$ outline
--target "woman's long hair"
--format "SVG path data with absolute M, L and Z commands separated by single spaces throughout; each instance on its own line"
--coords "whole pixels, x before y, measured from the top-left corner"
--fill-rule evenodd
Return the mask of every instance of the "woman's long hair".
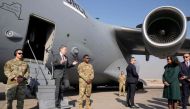
M 179 65 L 179 61 L 177 57 L 175 56 L 167 56 L 167 60 L 169 57 L 171 60 L 171 64 L 168 64 L 164 67 L 169 66 L 174 66 L 174 67 L 178 65 Z

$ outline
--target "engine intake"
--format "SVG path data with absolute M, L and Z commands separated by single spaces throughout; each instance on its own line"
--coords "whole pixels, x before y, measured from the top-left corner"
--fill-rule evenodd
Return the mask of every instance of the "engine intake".
M 163 6 L 155 9 L 148 14 L 145 19 L 143 25 L 143 31 L 144 41 L 146 48 L 150 54 L 152 54 L 157 57 L 161 58 L 165 58 L 166 56 L 175 54 L 177 51 L 182 45 L 185 39 L 187 27 L 187 23 L 186 18 L 182 11 L 174 7 L 167 6 Z

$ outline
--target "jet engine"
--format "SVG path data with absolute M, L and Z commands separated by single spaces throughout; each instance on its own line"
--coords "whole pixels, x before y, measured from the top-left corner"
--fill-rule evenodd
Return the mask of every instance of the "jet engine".
M 184 41 L 186 36 L 187 26 L 187 22 L 186 17 L 182 11 L 174 7 L 168 6 L 162 6 L 164 7 L 159 7 L 153 10 L 146 16 L 144 21 L 142 31 L 143 29 L 143 37 L 146 48 L 150 54 L 160 58 L 164 58 L 169 55 L 174 55 L 177 51 L 182 45 Z

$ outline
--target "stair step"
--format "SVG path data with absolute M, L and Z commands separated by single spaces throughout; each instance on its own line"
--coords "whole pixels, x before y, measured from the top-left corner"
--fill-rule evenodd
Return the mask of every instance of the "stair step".
M 37 96 L 39 104 L 39 108 L 42 109 L 56 109 L 55 106 L 55 88 L 56 88 L 55 84 L 55 80 L 52 79 L 52 76 L 49 70 L 43 63 L 44 62 L 39 61 L 40 65 L 36 64 L 35 60 L 27 60 L 27 61 L 29 65 L 30 71 L 30 75 L 31 85 L 33 80 L 33 82 L 37 82 L 38 85 Z M 72 105 L 69 105 L 69 102 L 67 98 L 65 96 L 61 102 L 61 109 L 69 109 L 73 107 Z M 42 73 L 43 70 L 44 76 Z M 47 83 L 46 85 L 46 81 L 47 79 Z M 45 79 L 44 77 L 45 75 Z
M 51 79 L 53 77 L 51 75 L 47 74 L 41 75 L 43 74 L 37 74 L 39 75 L 35 74 L 31 74 L 30 72 L 30 77 L 40 79 L 44 79 L 44 75 L 46 79 Z
M 42 85 L 38 86 L 38 92 L 42 93 L 45 92 L 45 93 L 50 92 L 55 93 L 55 90 L 56 86 L 55 85 L 53 86 L 54 85 L 41 86 Z
M 39 109 L 58 109 L 56 108 L 55 107 L 55 100 L 39 100 Z M 73 107 L 72 105 L 66 104 L 62 105 L 61 103 L 61 109 L 69 109 Z
M 47 79 L 51 79 L 53 77 L 51 75 L 47 74 L 41 75 L 43 74 L 30 74 L 30 77 L 35 78 L 42 79 L 46 78 Z
M 41 74 L 42 73 L 41 70 L 37 69 L 38 70 L 32 69 L 30 69 L 30 74 Z M 42 69 L 44 73 L 49 74 L 50 74 L 49 70 Z
M 41 89 L 52 89 L 57 87 L 54 85 L 39 85 L 38 88 Z
M 54 93 L 52 92 L 38 92 L 37 94 L 37 98 L 40 100 L 54 100 L 55 98 L 55 91 Z
M 51 85 L 55 85 L 55 81 L 53 80 L 47 80 L 47 84 L 46 83 L 45 79 L 38 79 L 37 81 L 39 85 Z

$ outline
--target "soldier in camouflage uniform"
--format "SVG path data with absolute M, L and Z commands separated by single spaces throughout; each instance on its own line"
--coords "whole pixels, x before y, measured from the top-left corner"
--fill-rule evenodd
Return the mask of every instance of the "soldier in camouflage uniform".
M 93 67 L 90 63 L 89 65 L 89 55 L 84 55 L 83 58 L 83 62 L 79 64 L 78 68 L 79 78 L 79 96 L 78 101 L 79 109 L 83 109 L 82 103 L 83 105 L 83 99 L 86 99 L 86 109 L 91 109 L 90 104 L 90 99 L 92 87 L 92 81 L 94 78 L 94 72 Z
M 119 96 L 125 96 L 125 86 L 126 80 L 126 76 L 125 76 L 123 71 L 121 71 L 121 72 L 118 79 L 119 85 Z
M 25 91 L 26 87 L 27 79 L 29 76 L 29 69 L 27 63 L 23 61 L 23 53 L 22 49 L 16 49 L 14 53 L 15 57 L 16 58 L 8 61 L 7 61 L 4 67 L 4 72 L 8 79 L 7 81 L 6 90 L 6 91 L 7 109 L 12 109 L 12 103 L 15 98 L 17 99 L 17 109 L 23 109 L 25 95 Z

